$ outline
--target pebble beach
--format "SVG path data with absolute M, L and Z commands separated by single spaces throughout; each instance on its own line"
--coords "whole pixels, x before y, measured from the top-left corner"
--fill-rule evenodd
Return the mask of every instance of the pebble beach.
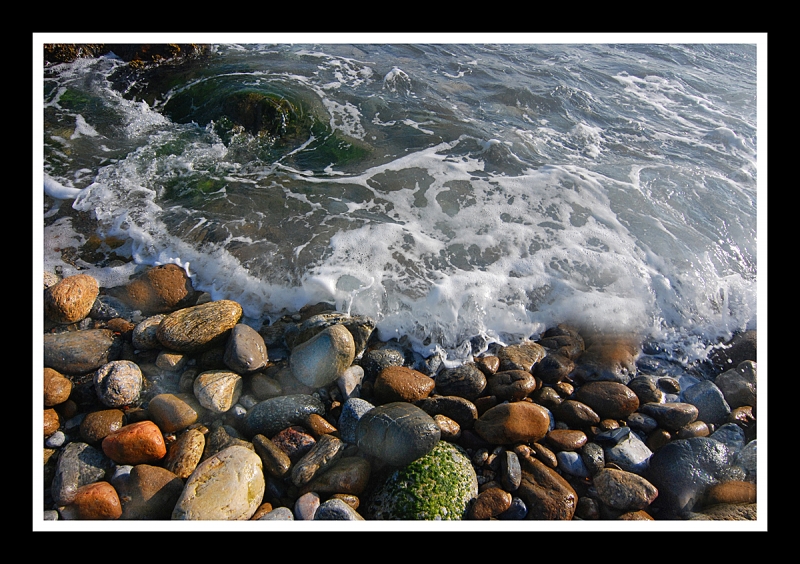
M 744 331 L 721 345 L 702 366 L 689 370 L 660 358 L 658 346 L 635 335 L 590 334 L 563 323 L 520 343 L 493 346 L 459 366 L 415 354 L 402 340 L 378 341 L 373 318 L 335 311 L 329 303 L 309 306 L 257 327 L 247 323 L 239 304 L 196 291 L 186 273 L 174 264 L 147 268 L 123 286 L 102 289 L 92 276 L 44 273 L 43 482 L 42 508 L 34 507 L 34 526 L 57 531 L 64 521 L 94 520 L 117 528 L 149 521 L 248 522 L 242 529 L 302 526 L 294 523 L 256 525 L 256 521 L 360 521 L 349 526 L 364 527 L 389 521 L 411 523 L 420 530 L 454 520 L 471 529 L 539 528 L 544 522 L 603 527 L 619 520 L 637 521 L 648 530 L 679 525 L 688 530 L 757 524 L 756 333 Z

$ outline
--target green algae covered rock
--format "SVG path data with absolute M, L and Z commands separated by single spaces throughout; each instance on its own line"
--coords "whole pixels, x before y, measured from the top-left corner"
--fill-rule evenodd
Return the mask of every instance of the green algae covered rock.
M 368 519 L 387 520 L 463 520 L 469 501 L 478 496 L 478 485 L 476 473 L 466 453 L 459 447 L 445 441 L 441 441 L 427 454 L 404 467 L 391 472 L 369 497 L 365 510 Z

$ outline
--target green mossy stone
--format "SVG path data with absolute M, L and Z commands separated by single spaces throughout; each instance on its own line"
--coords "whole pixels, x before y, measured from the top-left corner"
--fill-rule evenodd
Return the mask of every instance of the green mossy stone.
M 369 519 L 384 520 L 462 520 L 465 515 L 469 502 L 478 495 L 477 475 L 466 453 L 461 448 L 446 441 L 440 441 L 428 454 L 403 467 L 392 472 L 373 492 L 369 497 L 365 512 Z

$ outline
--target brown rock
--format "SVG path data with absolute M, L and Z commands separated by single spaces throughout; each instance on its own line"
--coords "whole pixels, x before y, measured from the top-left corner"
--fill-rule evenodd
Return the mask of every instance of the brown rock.
M 658 489 L 644 478 L 636 474 L 627 471 L 610 468 L 603 468 L 593 478 L 593 483 L 599 498 L 603 503 L 615 509 L 625 511 L 633 511 L 643 509 L 649 506 L 658 496 Z
M 636 363 L 639 353 L 639 341 L 636 337 L 628 335 L 607 335 L 605 336 L 595 336 L 585 350 L 576 361 L 576 367 L 572 374 L 572 378 L 579 382 L 604 381 L 612 381 L 626 384 L 636 373 Z
M 524 501 L 529 509 L 526 519 L 533 520 L 572 520 L 577 506 L 578 496 L 570 484 L 553 469 L 536 459 L 528 456 L 519 456 L 522 473 L 522 479 L 519 487 L 514 494 Z
M 434 379 L 420 372 L 404 366 L 389 366 L 381 371 L 375 381 L 373 391 L 378 404 L 382 404 L 400 401 L 412 403 L 429 396 L 435 387 Z
M 562 421 L 571 427 L 586 428 L 598 424 L 601 420 L 600 416 L 589 406 L 582 402 L 569 399 L 571 400 L 564 400 L 554 408 L 554 414 L 557 420 Z
M 457 441 L 461 436 L 461 427 L 456 421 L 446 416 L 439 414 L 437 414 L 432 417 L 441 431 L 441 440 L 446 440 L 452 442 Z
M 192 473 L 199 463 L 203 454 L 205 447 L 205 436 L 199 429 L 188 429 L 179 435 L 175 441 L 170 444 L 168 450 L 164 463 L 164 468 L 168 470 L 177 476 L 182 479 L 187 479 Z
M 78 487 L 74 500 L 61 510 L 61 517 L 66 520 L 112 520 L 119 519 L 122 514 L 121 502 L 115 489 L 109 482 L 100 481 Z
M 222 344 L 228 336 L 233 328 L 240 320 L 243 314 L 242 306 L 232 300 L 220 300 L 186 308 L 176 311 L 166 316 L 159 325 L 157 332 L 157 338 L 164 347 L 181 352 L 194 353 L 210 349 Z
M 706 493 L 705 505 L 708 506 L 724 503 L 729 504 L 745 504 L 756 503 L 757 490 L 756 483 L 734 480 L 719 483 L 710 487 Z
M 277 433 L 272 439 L 273 443 L 284 452 L 285 452 L 293 464 L 302 458 L 316 444 L 316 440 L 303 426 L 290 426 Z
M 141 310 L 144 315 L 151 315 L 161 313 L 167 313 L 191 306 L 197 298 L 197 294 L 193 288 L 191 280 L 183 269 L 174 264 L 168 264 L 151 268 L 135 279 L 124 286 L 113 289 L 111 293 L 135 309 Z
M 487 520 L 496 517 L 505 511 L 510 508 L 512 500 L 511 494 L 498 487 L 492 487 L 481 491 L 469 509 L 467 517 L 473 520 Z
M 107 457 L 119 464 L 128 464 L 132 465 L 153 463 L 162 459 L 166 454 L 166 445 L 161 431 L 153 421 L 141 421 L 124 426 L 119 430 L 106 436 L 102 442 L 102 450 Z
M 497 355 L 500 361 L 499 371 L 516 370 L 522 370 L 531 372 L 535 364 L 544 358 L 546 354 L 546 350 L 539 344 L 532 342 L 526 342 L 518 344 L 510 345 L 500 349 Z
M 56 323 L 65 324 L 75 323 L 87 317 L 99 293 L 99 286 L 97 280 L 91 276 L 84 274 L 78 274 L 63 279 L 44 291 L 44 306 L 46 318 Z
M 61 404 L 69 399 L 70 394 L 72 390 L 72 382 L 67 378 L 54 369 L 45 367 L 44 372 L 43 386 L 44 390 L 44 407 L 51 407 Z
M 112 331 L 107 329 L 90 329 L 58 333 L 48 333 L 44 335 L 44 365 L 65 374 L 85 374 L 93 371 L 110 362 L 119 358 L 122 350 L 123 340 Z
M 265 473 L 278 479 L 282 479 L 287 476 L 291 468 L 292 462 L 287 453 L 283 450 L 273 441 L 261 434 L 256 434 L 252 440 L 256 452 L 262 460 L 263 468 Z
M 546 434 L 546 442 L 557 451 L 574 451 L 579 449 L 588 442 L 588 438 L 584 431 L 567 429 L 553 429 Z
M 476 365 L 487 377 L 497 372 L 499 368 L 500 364 L 500 360 L 497 356 L 491 355 L 486 355 L 475 359 Z
M 118 493 L 122 506 L 122 514 L 120 518 L 124 520 L 165 520 L 170 519 L 172 511 L 183 489 L 184 483 L 179 477 L 167 469 L 146 464 L 139 464 L 134 467 L 127 478 L 118 486 Z
M 519 401 L 526 397 L 536 389 L 536 381 L 534 377 L 530 372 L 523 370 L 507 370 L 498 372 L 487 379 L 489 393 L 496 396 L 499 401 Z
M 637 395 L 627 386 L 618 382 L 606 381 L 588 382 L 580 387 L 575 395 L 575 399 L 587 405 L 592 409 L 602 418 L 623 420 L 639 408 L 639 400 Z
M 125 414 L 119 409 L 109 409 L 87 413 L 80 425 L 79 429 L 81 437 L 86 443 L 92 444 L 101 441 L 109 434 L 117 431 L 123 427 L 125 422 Z
M 318 441 L 321 435 L 330 434 L 338 434 L 338 430 L 333 425 L 320 415 L 315 413 L 310 413 L 304 423 L 307 428 Z
M 166 393 L 153 396 L 148 405 L 148 410 L 150 417 L 164 433 L 171 433 L 183 430 L 196 423 L 205 410 L 193 394 L 183 393 L 173 394 Z
M 475 404 L 465 398 L 457 396 L 437 396 L 433 397 L 427 397 L 414 403 L 432 417 L 436 415 L 443 415 L 455 421 L 464 430 L 473 428 L 474 424 L 478 417 L 478 410 Z
M 358 456 L 351 456 L 338 459 L 320 474 L 316 476 L 308 483 L 300 489 L 300 495 L 309 492 L 351 494 L 357 496 L 362 494 L 367 489 L 371 473 L 371 465 L 367 460 Z
M 636 511 L 630 511 L 622 514 L 616 519 L 621 520 L 638 520 L 651 521 L 655 519 L 644 510 L 638 510 Z
M 60 429 L 60 417 L 54 408 L 49 408 L 44 410 L 43 426 L 44 438 L 47 438 Z
M 529 402 L 514 402 L 500 404 L 486 411 L 474 424 L 475 430 L 483 439 L 492 444 L 508 444 L 516 442 L 535 442 L 541 439 L 547 434 L 550 420 L 547 410 L 540 405 Z

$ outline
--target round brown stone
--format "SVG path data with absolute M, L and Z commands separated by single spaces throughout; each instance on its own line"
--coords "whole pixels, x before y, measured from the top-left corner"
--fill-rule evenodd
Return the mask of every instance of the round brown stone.
M 177 309 L 190 306 L 192 301 L 196 296 L 191 280 L 182 268 L 174 264 L 168 264 L 150 268 L 139 277 L 126 285 L 115 290 L 114 294 L 133 308 L 140 310 L 146 315 L 171 312 Z
M 606 381 L 588 382 L 579 388 L 575 395 L 575 399 L 589 406 L 602 418 L 606 418 L 623 420 L 639 408 L 639 398 L 631 388 L 618 382 Z
M 44 407 L 51 407 L 61 404 L 69 399 L 70 394 L 72 390 L 72 383 L 70 380 L 54 369 L 45 367 L 44 372 L 43 386 L 44 390 Z
M 475 431 L 486 441 L 493 444 L 508 444 L 516 442 L 532 442 L 539 441 L 547 434 L 550 421 L 548 411 L 543 407 L 534 403 L 522 402 L 502 403 L 486 411 L 474 424 Z
M 118 409 L 109 409 L 88 413 L 84 418 L 80 425 L 79 429 L 81 437 L 84 441 L 91 444 L 101 441 L 108 435 L 121 429 L 124 425 L 124 413 Z
M 60 429 L 60 420 L 59 415 L 54 408 L 49 408 L 44 410 L 43 428 L 44 434 L 44 438 L 47 438 Z
M 97 281 L 94 277 L 84 274 L 70 276 L 47 288 L 44 293 L 44 306 L 46 318 L 56 323 L 65 324 L 75 323 L 87 317 L 99 293 L 99 286 Z
M 710 487 L 706 493 L 706 497 L 705 504 L 708 506 L 721 503 L 734 504 L 743 504 L 756 503 L 757 491 L 756 483 L 734 480 L 719 483 Z
M 164 393 L 153 397 L 148 404 L 148 410 L 151 418 L 165 434 L 182 430 L 197 422 L 200 416 L 206 412 L 193 394 L 183 393 L 174 394 Z
M 578 430 L 564 429 L 552 429 L 546 436 L 546 443 L 558 451 L 574 451 L 579 449 L 588 442 L 588 436 L 582 431 Z
M 434 379 L 420 372 L 404 366 L 389 366 L 381 371 L 374 382 L 373 392 L 378 404 L 384 404 L 399 401 L 412 402 L 428 397 L 435 387 Z
M 534 377 L 530 372 L 522 370 L 508 370 L 496 373 L 488 378 L 488 385 L 489 393 L 496 396 L 499 401 L 518 401 L 523 399 L 536 389 L 536 381 Z
M 510 508 L 512 501 L 512 495 L 498 487 L 491 487 L 481 492 L 475 500 L 469 510 L 468 514 L 468 518 L 474 520 L 487 520 L 497 516 Z
M 122 514 L 122 506 L 116 490 L 109 482 L 99 481 L 78 488 L 74 500 L 61 510 L 61 516 L 66 520 L 112 520 L 119 519 Z
M 165 520 L 171 518 L 171 513 L 183 489 L 184 483 L 177 475 L 164 468 L 146 464 L 138 464 L 132 469 L 128 478 L 118 488 L 118 493 L 122 502 L 122 512 L 121 519 L 128 520 Z
M 102 449 L 105 455 L 118 464 L 128 464 L 133 465 L 154 463 L 166 456 L 166 445 L 161 431 L 155 423 L 146 420 L 124 426 L 117 431 L 106 436 L 102 442 Z

